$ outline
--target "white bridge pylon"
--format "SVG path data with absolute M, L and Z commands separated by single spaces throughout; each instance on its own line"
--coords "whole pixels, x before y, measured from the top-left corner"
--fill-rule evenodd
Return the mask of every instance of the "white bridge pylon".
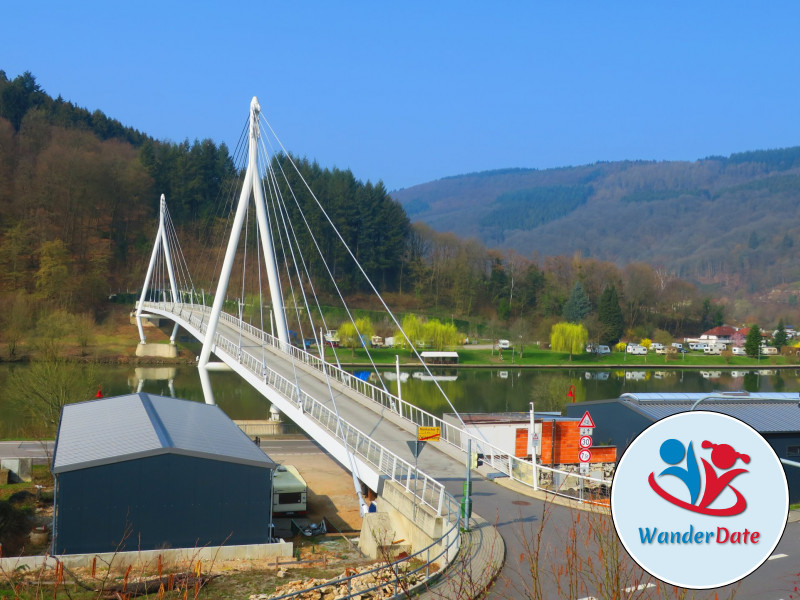
M 272 243 L 258 160 L 259 118 L 260 106 L 255 95 L 250 102 L 249 129 L 248 162 L 233 224 L 211 312 L 209 324 L 198 363 L 199 374 L 206 403 L 215 404 L 209 373 L 209 362 L 219 320 L 228 286 L 238 244 L 248 206 L 252 196 L 255 205 L 258 228 L 266 267 L 277 337 L 285 347 L 290 346 L 279 276 Z
M 165 219 L 166 215 L 166 201 L 163 193 L 160 198 L 159 213 L 159 223 L 156 238 L 138 305 L 136 311 L 136 320 L 141 346 L 146 344 L 142 321 L 143 306 L 152 281 L 154 273 L 159 261 L 158 260 L 162 250 L 169 280 L 172 302 L 179 302 L 178 293 L 169 242 L 167 238 Z M 174 344 L 178 326 L 176 322 L 170 340 Z M 158 290 L 159 295 L 164 291 Z

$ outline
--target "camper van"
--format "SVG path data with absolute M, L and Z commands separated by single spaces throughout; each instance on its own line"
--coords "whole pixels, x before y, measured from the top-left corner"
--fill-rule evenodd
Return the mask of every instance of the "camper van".
M 626 353 L 634 355 L 645 355 L 649 352 L 646 347 L 638 344 L 628 344 L 626 347 Z
M 736 355 L 745 356 L 746 354 L 744 347 L 738 346 L 734 346 L 731 350 L 733 355 Z
M 273 514 L 294 514 L 307 513 L 307 484 L 294 465 L 278 465 L 273 476 Z
M 340 338 L 337 330 L 328 330 L 324 335 L 325 344 L 330 347 L 339 348 Z

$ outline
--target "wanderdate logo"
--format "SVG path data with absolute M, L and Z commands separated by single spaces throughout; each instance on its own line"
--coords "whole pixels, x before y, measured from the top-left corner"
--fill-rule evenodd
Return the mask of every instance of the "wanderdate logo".
M 740 514 L 746 509 L 747 503 L 742 493 L 732 485 L 732 480 L 749 471 L 743 468 L 732 468 L 737 461 L 750 462 L 749 455 L 738 452 L 729 444 L 716 444 L 708 440 L 702 441 L 701 448 L 710 450 L 710 462 L 701 456 L 702 470 L 699 468 L 692 441 L 686 449 L 679 439 L 669 438 L 660 445 L 660 456 L 664 462 L 671 465 L 659 473 L 658 477 L 670 476 L 676 477 L 685 485 L 689 498 L 689 502 L 674 496 L 662 488 L 656 480 L 655 472 L 651 472 L 648 478 L 649 486 L 662 498 L 677 506 L 696 513 L 719 516 L 730 516 Z M 727 488 L 735 494 L 735 501 L 732 505 L 714 508 L 710 506 Z
M 612 517 L 620 539 L 631 557 L 644 569 L 665 582 L 685 588 L 704 589 L 730 584 L 748 575 L 768 558 L 780 540 L 788 515 L 788 489 L 782 465 L 775 453 L 763 437 L 745 423 L 724 414 L 708 411 L 697 411 L 676 414 L 656 422 L 638 436 L 620 459 L 613 481 L 611 499 Z

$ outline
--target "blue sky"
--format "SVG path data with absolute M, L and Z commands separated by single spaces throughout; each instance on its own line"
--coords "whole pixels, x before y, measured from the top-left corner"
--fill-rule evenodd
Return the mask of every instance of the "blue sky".
M 740 151 L 800 145 L 800 34 L 800 3 L 692 2 L 320 2 L 150 2 L 45 2 L 1 2 L 0 68 L 11 78 L 29 69 L 46 92 L 106 114 L 155 137 L 177 141 L 209 138 L 235 147 L 252 96 L 257 94 L 264 113 L 288 149 L 330 167 L 350 168 L 359 179 L 382 180 L 390 190 L 462 173 L 508 167 L 547 168 L 623 159 L 688 160 Z

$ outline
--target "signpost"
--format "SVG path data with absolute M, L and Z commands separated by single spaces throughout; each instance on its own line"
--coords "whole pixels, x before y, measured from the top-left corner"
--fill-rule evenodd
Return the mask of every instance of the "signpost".
M 418 469 L 418 457 L 424 447 L 428 441 L 439 441 L 440 427 L 418 427 L 417 432 L 417 440 L 411 441 L 406 441 L 414 457 L 414 513 L 416 513 L 417 485 Z M 434 437 L 433 432 L 425 430 L 433 430 L 437 430 Z
M 433 441 L 433 442 L 440 441 L 441 433 L 441 427 L 437 426 L 419 426 L 417 430 L 417 437 L 418 441 L 424 442 Z
M 589 471 L 589 464 L 592 455 L 590 449 L 593 445 L 593 441 L 592 437 L 595 424 L 587 410 L 578 424 L 580 437 L 579 442 L 579 451 L 578 456 L 580 464 L 580 473 L 585 476 Z

